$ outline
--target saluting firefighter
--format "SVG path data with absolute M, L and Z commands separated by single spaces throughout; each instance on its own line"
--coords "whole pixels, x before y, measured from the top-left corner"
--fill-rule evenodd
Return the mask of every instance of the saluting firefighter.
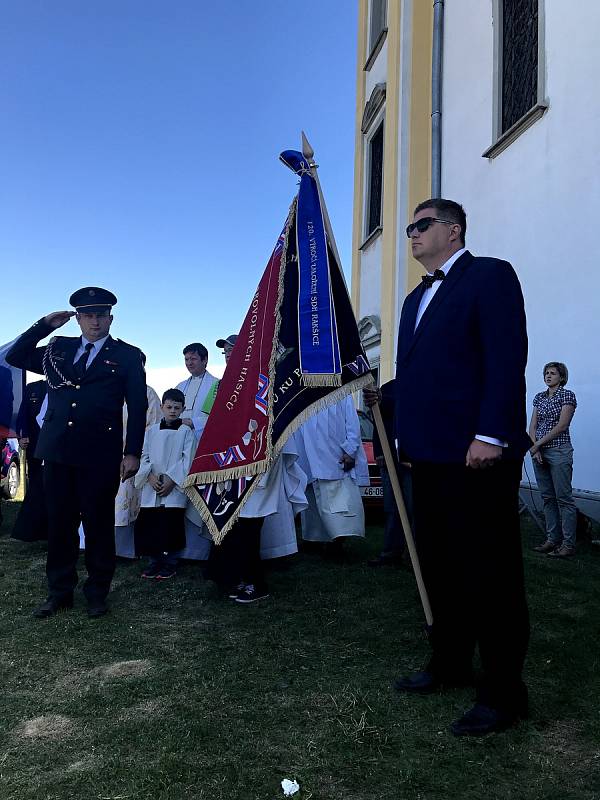
M 48 406 L 37 444 L 36 457 L 44 460 L 44 491 L 48 515 L 47 600 L 33 612 L 35 617 L 43 618 L 72 607 L 74 590 L 78 580 L 76 569 L 79 551 L 78 526 L 83 522 L 86 538 L 85 560 L 88 576 L 83 588 L 87 603 L 87 613 L 91 618 L 103 616 L 108 610 L 106 600 L 115 568 L 114 503 L 119 483 L 133 476 L 138 471 L 144 436 L 147 405 L 145 373 L 140 349 L 108 335 L 113 319 L 111 310 L 118 300 L 110 291 L 96 287 L 86 287 L 75 292 L 68 301 L 77 310 L 53 312 L 37 322 L 16 341 L 6 358 L 14 366 L 45 375 L 48 389 Z M 66 323 L 73 315 L 81 329 L 81 337 L 54 337 L 47 346 L 36 347 L 38 342 Z M 125 401 L 128 409 L 125 443 L 123 448 L 122 409 Z

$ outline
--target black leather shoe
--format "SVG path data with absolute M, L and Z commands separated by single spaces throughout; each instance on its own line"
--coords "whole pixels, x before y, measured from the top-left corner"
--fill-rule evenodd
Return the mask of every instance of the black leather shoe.
M 93 601 L 88 604 L 87 612 L 88 618 L 98 618 L 103 616 L 107 614 L 109 609 L 105 601 Z
M 35 618 L 41 619 L 50 617 L 61 611 L 67 610 L 73 608 L 73 602 L 72 598 L 57 598 L 49 597 L 46 601 L 35 609 L 32 613 Z
M 510 713 L 499 710 L 480 704 L 476 704 L 459 719 L 451 723 L 450 730 L 454 736 L 484 736 L 489 734 L 503 731 L 517 723 L 520 717 L 517 713 Z
M 473 684 L 472 675 L 450 679 L 441 679 L 432 673 L 425 670 L 413 674 L 409 676 L 403 676 L 395 680 L 393 685 L 396 691 L 417 694 L 429 694 L 447 688 L 458 688 L 468 686 Z

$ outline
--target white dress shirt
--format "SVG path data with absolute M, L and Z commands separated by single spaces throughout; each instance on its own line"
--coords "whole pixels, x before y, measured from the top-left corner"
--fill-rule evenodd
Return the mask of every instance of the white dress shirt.
M 427 287 L 424 291 L 418 309 L 415 325 L 415 330 L 416 330 L 424 313 L 443 281 L 435 281 L 431 287 Z M 463 247 L 452 255 L 439 269 L 447 276 L 447 275 L 455 261 L 466 252 L 466 247 Z M 433 272 L 426 273 L 431 276 Z
M 81 342 L 75 354 L 73 362 L 74 364 L 83 355 L 87 344 L 92 344 L 92 348 L 90 349 L 86 366 L 86 369 L 90 367 L 91 363 L 102 348 L 108 337 L 108 333 L 107 336 L 94 342 L 90 342 L 83 336 L 81 336 Z

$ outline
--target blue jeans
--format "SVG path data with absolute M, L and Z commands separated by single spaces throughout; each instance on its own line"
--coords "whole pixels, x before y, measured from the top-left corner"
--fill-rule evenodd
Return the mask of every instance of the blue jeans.
M 538 464 L 534 458 L 533 463 L 537 484 L 543 500 L 547 537 L 549 541 L 557 546 L 561 544 L 574 549 L 576 540 L 576 505 L 572 495 L 572 487 L 573 449 L 570 444 L 540 449 L 544 463 Z

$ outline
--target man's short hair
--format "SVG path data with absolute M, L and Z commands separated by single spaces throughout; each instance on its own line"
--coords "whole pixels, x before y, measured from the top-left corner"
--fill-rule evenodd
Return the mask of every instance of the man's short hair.
M 461 234 L 460 239 L 462 244 L 465 245 L 466 232 L 467 227 L 466 214 L 462 205 L 454 201 L 441 198 L 432 198 L 419 204 L 414 211 L 415 216 L 419 212 L 429 208 L 434 209 L 439 217 L 460 225 L 461 229 Z
M 169 400 L 173 402 L 181 403 L 185 407 L 185 397 L 184 393 L 180 390 L 175 388 L 170 388 L 165 391 L 162 396 L 162 404 Z
M 559 375 L 560 381 L 560 386 L 565 386 L 568 381 L 568 369 L 564 363 L 560 362 L 549 362 L 544 366 L 543 371 L 543 376 L 545 377 L 546 370 L 550 368 L 556 369 Z
M 194 352 L 198 354 L 202 359 L 208 359 L 208 352 L 206 348 L 203 344 L 197 342 L 187 345 L 183 350 L 183 355 L 184 355 L 190 352 Z

